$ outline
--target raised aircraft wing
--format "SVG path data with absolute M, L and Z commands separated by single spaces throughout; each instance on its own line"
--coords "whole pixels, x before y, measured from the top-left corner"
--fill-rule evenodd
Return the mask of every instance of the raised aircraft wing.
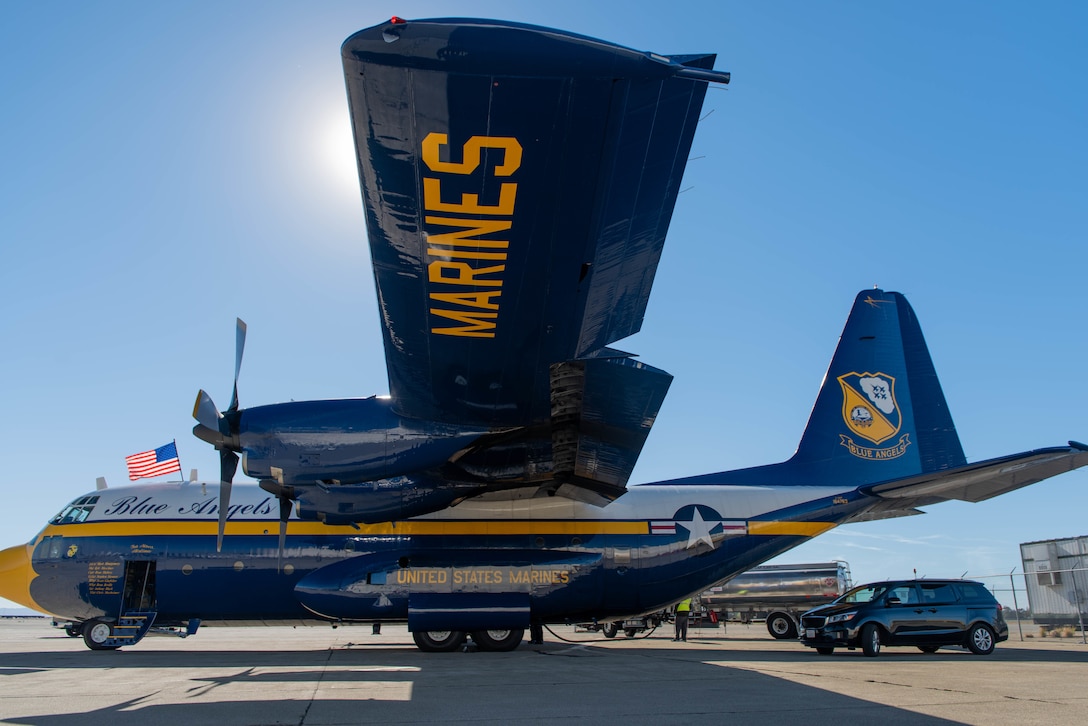
M 553 406 L 551 366 L 599 355 L 608 344 L 639 331 L 706 89 L 706 78 L 729 79 L 711 71 L 714 55 L 665 58 L 570 34 L 523 25 L 475 20 L 394 21 L 350 36 L 342 48 L 394 410 L 408 418 L 492 426 L 522 426 L 549 421 Z M 606 359 L 615 364 L 623 359 L 611 352 Z
M 220 449 L 223 511 L 237 464 L 281 500 L 281 533 L 292 500 L 303 516 L 331 522 L 375 522 L 436 511 L 466 497 L 497 491 L 558 494 L 603 504 L 621 495 L 672 379 L 670 375 L 607 346 L 639 330 L 708 82 L 728 82 L 729 74 L 712 70 L 714 55 L 660 56 L 560 31 L 512 23 L 465 19 L 406 21 L 397 18 L 349 37 L 342 51 L 389 376 L 390 398 L 295 402 L 240 409 L 237 384 L 245 329 L 239 320 L 234 396 L 223 414 L 202 390 L 194 408 L 195 434 Z

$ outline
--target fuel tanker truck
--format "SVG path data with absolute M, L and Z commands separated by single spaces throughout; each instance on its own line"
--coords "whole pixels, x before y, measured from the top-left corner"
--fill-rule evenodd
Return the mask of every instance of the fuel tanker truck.
M 764 619 L 770 634 L 777 639 L 789 639 L 798 637 L 797 625 L 803 612 L 837 598 L 851 587 L 849 566 L 844 561 L 824 563 L 792 564 L 775 564 L 756 567 L 702 593 L 699 598 L 701 608 L 717 613 L 718 620 L 747 623 Z

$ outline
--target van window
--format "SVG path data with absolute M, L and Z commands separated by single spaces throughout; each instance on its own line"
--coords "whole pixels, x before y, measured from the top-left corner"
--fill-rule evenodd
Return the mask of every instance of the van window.
M 881 596 L 886 591 L 887 586 L 883 584 L 867 586 L 858 587 L 841 596 L 836 602 L 849 603 L 867 603 Z
M 971 600 L 980 600 L 986 602 L 991 602 L 994 598 L 990 593 L 983 585 L 976 583 L 965 582 L 958 585 L 964 599 Z
M 958 601 L 958 597 L 955 589 L 951 583 L 920 583 L 921 594 L 922 596 L 921 604 L 926 605 L 950 604 Z
M 898 598 L 901 604 L 908 605 L 913 605 L 918 603 L 918 596 L 914 585 L 901 585 L 894 588 L 889 592 L 888 596 Z

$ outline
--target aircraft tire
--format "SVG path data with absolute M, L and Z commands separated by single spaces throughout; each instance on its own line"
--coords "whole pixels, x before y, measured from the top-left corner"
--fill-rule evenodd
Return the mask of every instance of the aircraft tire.
M 75 638 L 83 636 L 83 628 L 82 623 L 73 623 L 75 622 L 67 624 L 64 629 L 66 634 L 70 637 Z
M 456 650 L 464 643 L 466 636 L 465 631 L 414 631 L 412 635 L 417 648 L 424 652 L 451 652 Z
M 880 629 L 874 622 L 864 625 L 861 631 L 860 638 L 863 654 L 868 657 L 875 657 L 879 655 L 881 647 L 880 634 Z
M 798 637 L 797 629 L 796 625 L 791 617 L 785 613 L 779 612 L 774 612 L 769 615 L 766 620 L 766 626 L 770 634 L 776 639 L 793 639 Z
M 618 625 L 614 622 L 603 623 L 601 627 L 601 631 L 604 636 L 605 637 L 610 639 L 616 637 L 618 630 Z
M 524 633 L 524 629 L 513 629 L 509 630 L 494 630 L 472 631 L 472 638 L 480 650 L 498 652 L 512 651 L 521 643 Z
M 104 621 L 96 619 L 92 619 L 84 622 L 82 634 L 86 646 L 93 650 L 116 650 L 118 646 L 103 645 L 112 635 L 112 626 L 108 623 Z

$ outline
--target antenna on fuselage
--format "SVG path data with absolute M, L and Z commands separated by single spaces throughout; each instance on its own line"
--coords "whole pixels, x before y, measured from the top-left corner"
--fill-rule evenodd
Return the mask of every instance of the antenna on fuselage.
M 99 491 L 107 489 L 108 486 L 105 477 L 96 477 L 96 490 L 100 490 Z

